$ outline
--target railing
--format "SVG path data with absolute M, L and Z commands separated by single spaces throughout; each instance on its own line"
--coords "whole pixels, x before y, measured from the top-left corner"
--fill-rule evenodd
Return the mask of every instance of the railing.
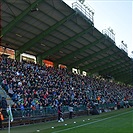
M 0 85 L 0 91 L 2 92 L 1 96 L 7 98 L 7 94 L 6 94 L 5 90 L 3 90 L 2 86 L 1 88 L 1 83 Z
M 12 113 L 14 118 L 23 117 L 23 118 L 28 117 L 37 117 L 41 116 L 45 117 L 48 116 L 57 115 L 57 111 L 58 113 L 57 108 L 58 107 L 54 107 L 48 106 L 50 107 L 45 107 L 41 109 L 32 110 L 32 108 L 26 108 L 22 110 L 19 108 L 12 108 Z M 74 112 L 84 111 L 86 110 L 86 106 L 84 105 L 80 105 L 75 107 L 74 108 Z M 62 109 L 63 113 L 67 113 L 69 112 L 68 110 L 68 106 L 63 106 Z
M 44 116 L 42 117 L 52 116 L 56 116 L 58 111 L 57 112 L 57 107 L 53 107 L 50 106 L 46 107 L 45 107 L 41 109 L 32 110 L 31 108 L 26 108 L 23 110 L 19 109 L 21 108 L 15 108 L 17 109 L 12 108 L 13 117 L 16 118 L 20 117 L 24 118 L 29 117 L 39 117 Z M 114 109 L 117 105 L 114 103 L 106 103 L 104 104 L 97 104 L 96 107 L 98 110 L 110 109 Z M 87 109 L 88 108 L 84 105 L 80 105 L 78 106 L 74 106 L 74 109 L 73 109 L 75 113 L 82 111 L 86 111 Z M 127 105 L 123 102 L 120 102 L 120 106 L 121 108 L 126 107 L 128 105 L 133 106 L 133 100 L 129 100 Z M 69 112 L 68 107 L 69 106 L 62 106 L 62 110 L 64 114 Z

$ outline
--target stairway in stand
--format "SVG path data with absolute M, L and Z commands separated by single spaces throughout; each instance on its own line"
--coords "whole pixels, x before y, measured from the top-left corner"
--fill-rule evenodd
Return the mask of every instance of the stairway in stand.
M 5 97 L 7 102 L 7 104 L 12 106 L 14 102 L 13 101 L 2 87 L 0 85 L 0 101 L 2 97 Z

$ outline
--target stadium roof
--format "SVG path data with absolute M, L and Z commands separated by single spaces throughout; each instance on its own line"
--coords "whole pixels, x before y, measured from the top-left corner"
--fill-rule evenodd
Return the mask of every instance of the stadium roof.
M 1 20 L 2 30 L 1 35 L 2 41 L 1 45 L 12 49 L 16 50 L 18 55 L 25 52 L 29 54 L 34 55 L 39 58 L 50 60 L 56 64 L 61 64 L 65 65 L 70 68 L 74 67 L 86 71 L 90 73 L 98 73 L 102 75 L 109 75 L 115 78 L 115 80 L 129 84 L 133 84 L 133 60 L 128 57 L 127 53 L 117 47 L 112 39 L 99 31 L 95 28 L 92 21 L 88 21 L 88 19 L 80 13 L 70 7 L 65 3 L 61 0 L 2 0 L 1 13 Z

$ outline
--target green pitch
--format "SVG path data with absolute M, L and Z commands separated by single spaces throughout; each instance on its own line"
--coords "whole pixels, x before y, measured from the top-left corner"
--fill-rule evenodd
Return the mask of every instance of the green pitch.
M 133 108 L 129 108 L 127 109 L 123 109 L 110 112 L 106 113 L 103 113 L 99 115 L 91 116 L 84 116 L 71 119 L 67 119 L 63 122 L 59 123 L 56 121 L 49 122 L 37 124 L 27 125 L 19 127 L 12 127 L 10 133 L 133 133 Z M 6 129 L 2 131 L 0 131 L 0 133 L 8 133 L 8 130 Z

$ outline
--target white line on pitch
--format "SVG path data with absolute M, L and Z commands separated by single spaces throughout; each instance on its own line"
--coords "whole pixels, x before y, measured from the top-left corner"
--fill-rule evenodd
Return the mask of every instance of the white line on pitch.
M 57 133 L 70 130 L 73 129 L 81 127 L 92 124 L 106 120 L 117 117 L 122 115 L 127 114 L 131 112 L 132 112 L 132 110 L 130 111 L 116 115 L 109 117 L 105 118 L 95 121 L 84 124 L 80 125 L 74 127 L 68 128 L 61 130 L 53 132 L 51 133 Z

